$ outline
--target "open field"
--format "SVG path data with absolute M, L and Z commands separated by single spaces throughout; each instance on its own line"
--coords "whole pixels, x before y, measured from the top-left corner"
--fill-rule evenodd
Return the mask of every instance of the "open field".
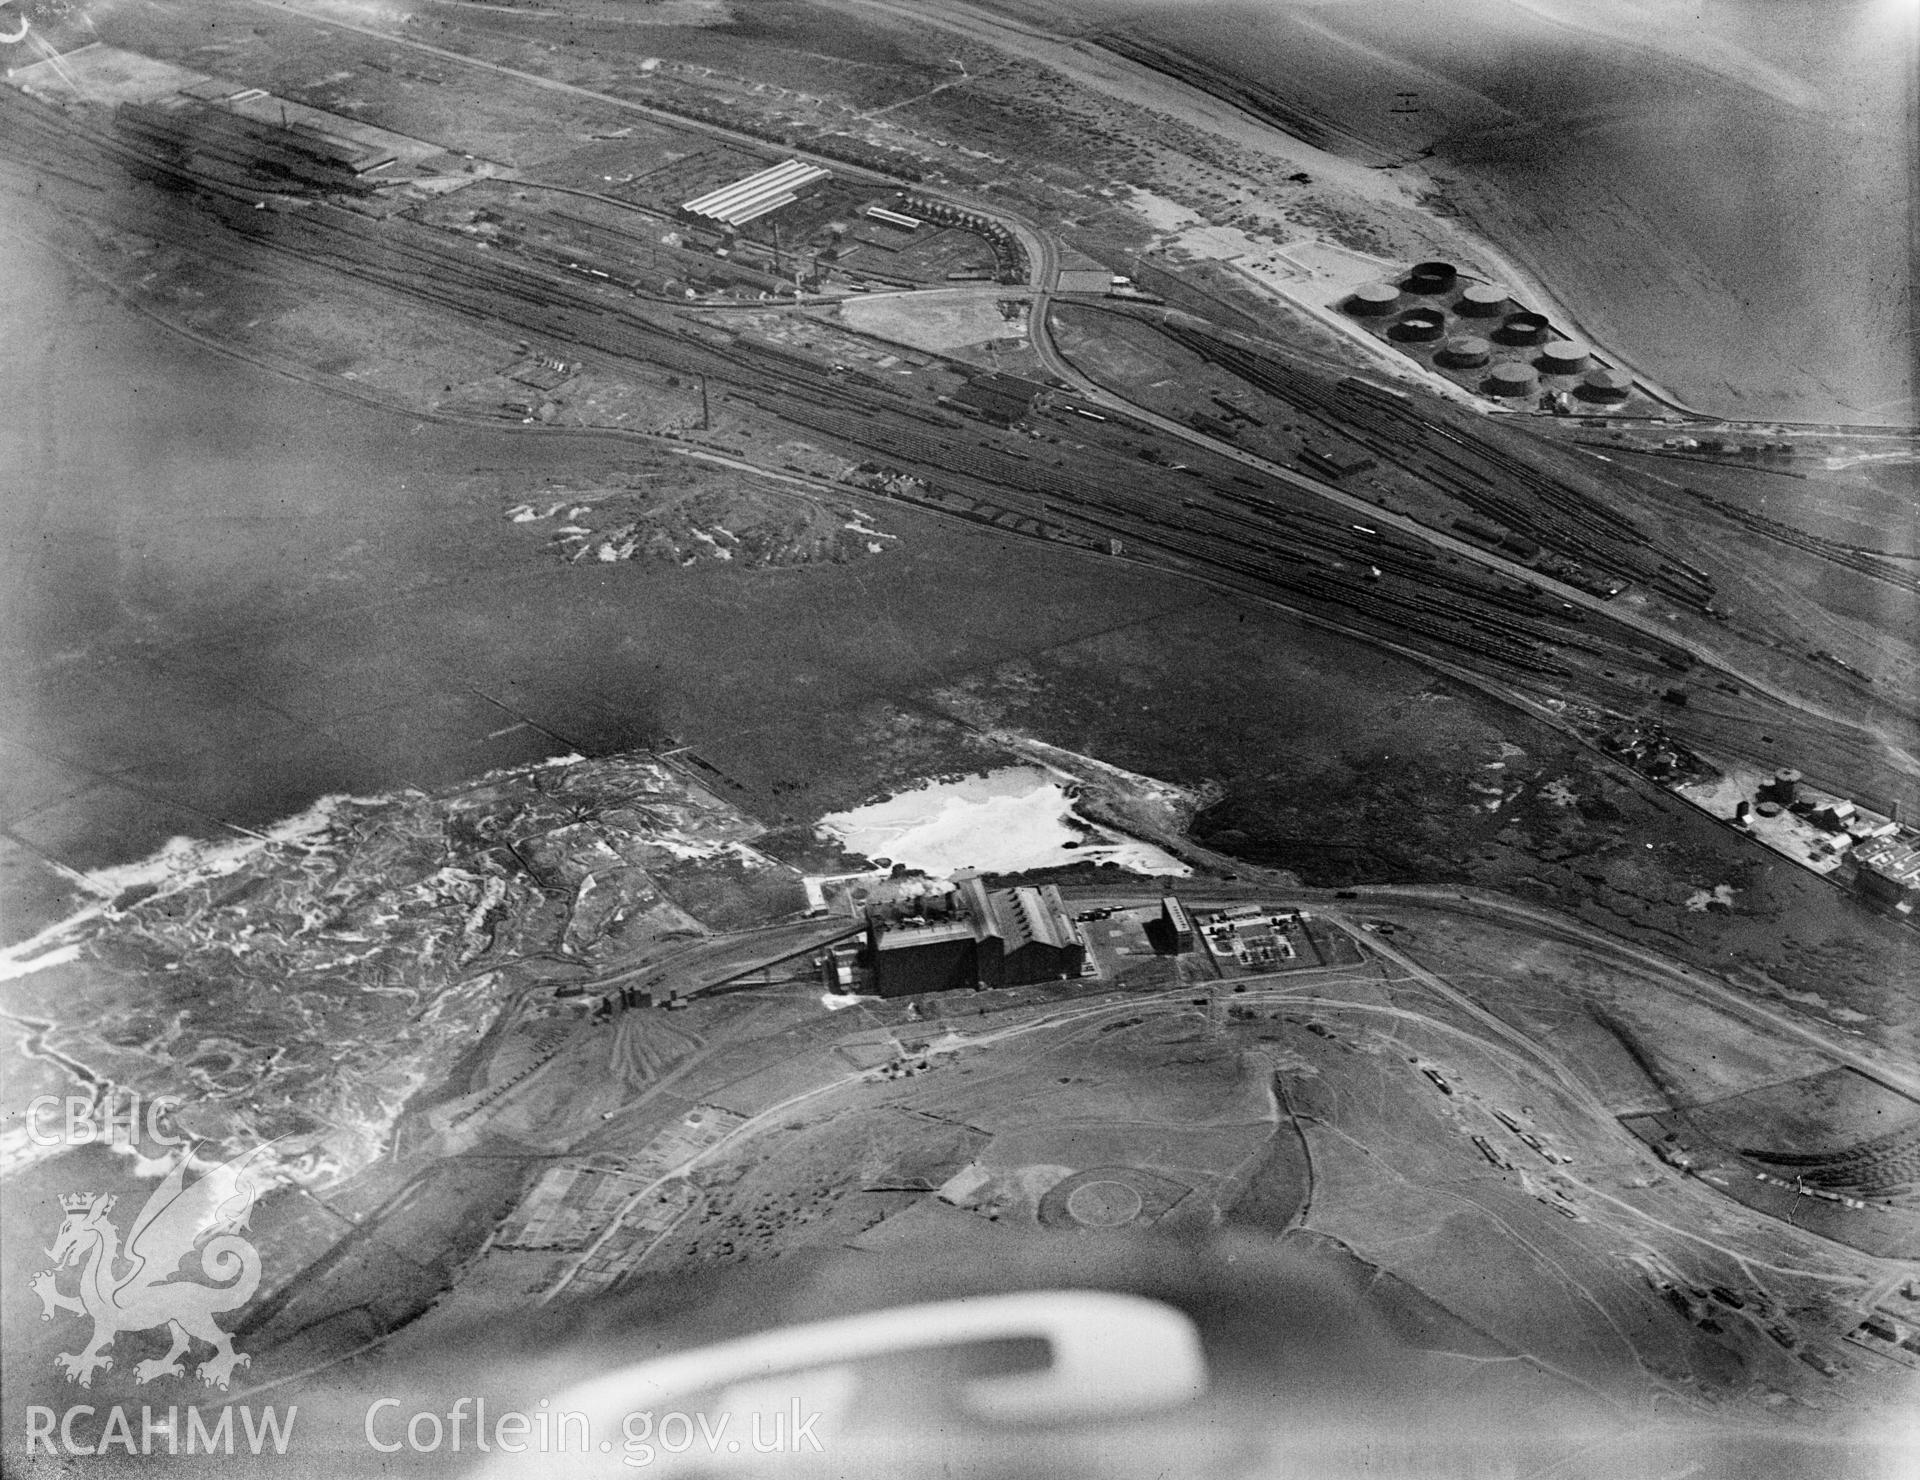
M 1025 337 L 1025 299 L 999 294 L 1020 311 L 1016 315 L 1005 312 L 996 297 L 965 289 L 949 292 L 917 293 L 907 297 L 888 295 L 847 302 L 840 310 L 841 320 L 858 331 L 926 350 L 949 350 L 999 339 Z
M 1744 1145 L 1792 1153 L 1836 1153 L 1860 1142 L 1898 1135 L 1920 1121 L 1920 1103 L 1887 1091 L 1853 1071 L 1838 1071 L 1760 1089 L 1707 1106 L 1690 1106 L 1695 1123 L 1723 1137 L 1740 1139 Z

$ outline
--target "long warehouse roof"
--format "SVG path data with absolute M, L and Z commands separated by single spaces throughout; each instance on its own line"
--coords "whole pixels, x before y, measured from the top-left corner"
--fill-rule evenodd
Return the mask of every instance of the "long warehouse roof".
M 715 219 L 732 226 L 742 225 L 792 202 L 801 189 L 830 177 L 830 170 L 798 160 L 790 160 L 684 203 L 682 210 Z

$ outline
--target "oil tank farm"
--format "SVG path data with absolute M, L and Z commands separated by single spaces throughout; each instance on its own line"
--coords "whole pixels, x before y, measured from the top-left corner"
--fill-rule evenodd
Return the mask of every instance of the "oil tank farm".
M 1382 282 L 1363 285 L 1350 296 L 1345 305 L 1347 312 L 1356 316 L 1370 317 L 1383 316 L 1393 311 L 1398 306 L 1401 296 L 1399 288 L 1394 284 Z
M 1577 340 L 1561 339 L 1546 343 L 1535 362 L 1542 373 L 1550 375 L 1566 375 L 1577 374 L 1586 369 L 1590 360 L 1590 351 L 1587 345 Z
M 1510 300 L 1508 290 L 1499 284 L 1470 283 L 1461 293 L 1455 305 L 1455 312 L 1465 316 L 1483 318 L 1497 317 L 1508 308 Z
M 1632 393 L 1633 385 L 1631 376 L 1622 371 L 1608 368 L 1598 368 L 1589 372 L 1584 378 L 1578 393 L 1585 400 L 1610 403 L 1623 401 Z
M 1447 339 L 1437 357 L 1438 362 L 1451 368 L 1475 368 L 1487 365 L 1491 356 L 1491 346 L 1487 340 L 1473 335 L 1456 335 Z
M 1439 340 L 1444 335 L 1446 318 L 1441 309 L 1419 308 L 1404 313 L 1389 331 L 1391 337 L 1404 342 L 1417 343 L 1427 343 Z
M 1507 362 L 1495 366 L 1489 371 L 1483 386 L 1487 393 L 1497 397 L 1508 398 L 1528 396 L 1534 393 L 1538 384 L 1537 376 L 1532 367 L 1521 363 Z
M 1470 278 L 1449 262 L 1434 261 L 1417 263 L 1396 279 L 1364 284 L 1339 301 L 1342 311 L 1416 362 L 1475 392 L 1511 402 L 1553 391 L 1555 411 L 1568 415 L 1576 402 L 1617 411 L 1645 404 L 1645 397 L 1628 374 L 1597 360 L 1588 344 L 1574 338 L 1547 317 L 1516 302 L 1508 285 Z
M 1403 284 L 1408 292 L 1424 296 L 1436 296 L 1453 291 L 1459 275 L 1457 269 L 1453 264 L 1441 261 L 1429 261 L 1416 264 Z
M 1550 325 L 1546 316 L 1522 310 L 1508 315 L 1495 336 L 1503 344 L 1522 346 L 1535 346 L 1545 344 L 1549 337 Z

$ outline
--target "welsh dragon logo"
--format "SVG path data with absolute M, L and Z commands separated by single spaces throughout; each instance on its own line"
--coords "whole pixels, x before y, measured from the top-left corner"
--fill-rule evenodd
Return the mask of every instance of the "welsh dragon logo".
M 257 1248 L 240 1234 L 261 1191 L 256 1148 L 219 1166 L 189 1185 L 184 1181 L 191 1150 L 178 1159 L 135 1217 L 122 1249 L 119 1230 L 107 1217 L 116 1200 L 112 1195 L 68 1194 L 61 1199 L 65 1217 L 49 1254 L 57 1266 L 35 1276 L 31 1287 L 44 1304 L 43 1321 L 62 1310 L 93 1319 L 93 1338 L 80 1353 L 58 1353 L 55 1363 L 83 1387 L 91 1387 L 95 1369 L 110 1370 L 114 1361 L 107 1351 L 121 1332 L 168 1327 L 173 1344 L 163 1357 L 137 1362 L 134 1371 L 138 1383 L 185 1374 L 181 1360 L 195 1339 L 214 1347 L 214 1355 L 196 1369 L 204 1383 L 226 1390 L 234 1368 L 251 1364 L 213 1317 L 246 1305 L 260 1284 L 261 1266 Z M 77 1297 L 57 1289 L 61 1270 L 82 1264 Z M 184 1258 L 197 1251 L 204 1281 L 176 1277 Z

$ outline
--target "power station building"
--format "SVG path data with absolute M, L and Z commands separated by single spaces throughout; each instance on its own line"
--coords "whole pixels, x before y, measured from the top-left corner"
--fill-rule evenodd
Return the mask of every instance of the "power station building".
M 866 953 L 872 972 L 873 991 L 882 996 L 899 996 L 977 986 L 1008 987 L 1078 977 L 1086 960 L 1086 948 L 1054 885 L 990 891 L 980 877 L 961 877 L 953 893 L 914 901 L 910 912 L 898 905 L 867 910 Z

